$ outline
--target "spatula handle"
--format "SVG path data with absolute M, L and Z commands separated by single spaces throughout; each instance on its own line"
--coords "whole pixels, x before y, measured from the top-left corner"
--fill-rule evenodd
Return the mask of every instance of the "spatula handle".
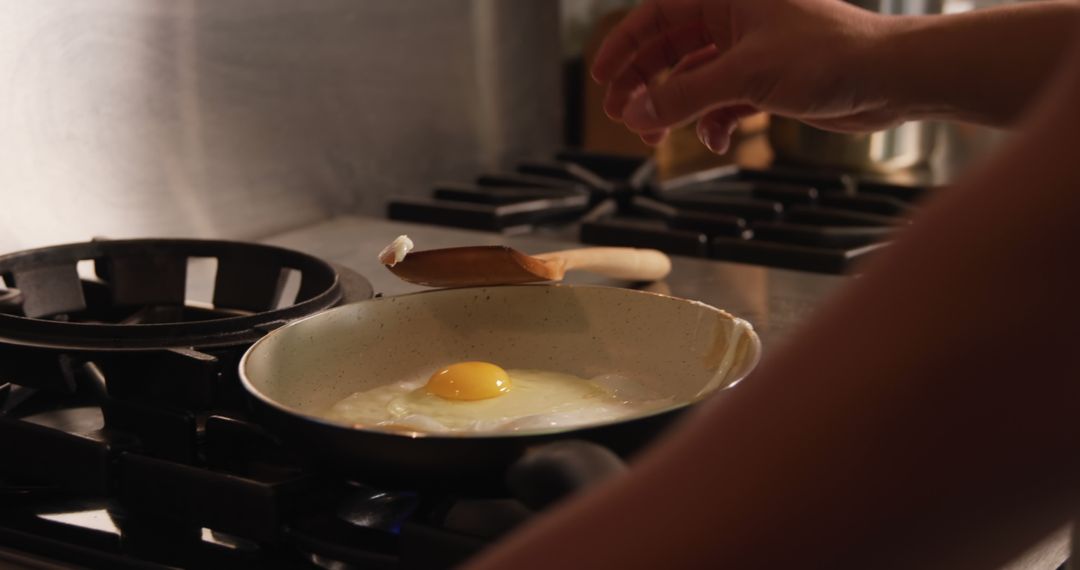
M 564 271 L 577 270 L 586 271 L 613 278 L 634 281 L 657 281 L 667 276 L 671 269 L 671 262 L 667 255 L 657 250 L 619 247 L 598 247 L 596 248 L 581 248 L 541 254 L 534 257 L 561 265 Z

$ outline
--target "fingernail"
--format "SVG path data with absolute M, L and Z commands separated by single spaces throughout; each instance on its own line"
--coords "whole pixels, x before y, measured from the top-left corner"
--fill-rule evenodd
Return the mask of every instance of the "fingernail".
M 713 154 L 722 154 L 727 151 L 729 138 L 728 136 L 719 136 L 703 123 L 699 123 L 696 130 L 699 139 Z
M 631 128 L 642 127 L 656 126 L 658 118 L 654 105 L 647 91 L 642 91 L 631 99 L 624 109 L 622 115 L 624 123 Z
M 707 128 L 703 122 L 699 122 L 697 126 L 696 131 L 698 137 L 701 143 L 712 152 L 716 152 L 712 145 L 710 141 L 710 136 Z
M 622 112 L 626 105 L 619 106 L 616 98 L 609 93 L 605 97 L 602 106 L 604 112 L 607 117 L 618 122 L 622 119 Z
M 647 145 L 651 146 L 655 146 L 659 144 L 665 137 L 664 131 L 658 131 L 654 132 L 647 132 L 640 135 L 641 140 Z

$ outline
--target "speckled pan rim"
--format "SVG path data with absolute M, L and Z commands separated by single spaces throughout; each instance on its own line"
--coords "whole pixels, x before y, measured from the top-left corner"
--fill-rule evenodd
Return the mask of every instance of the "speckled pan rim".
M 334 429 L 352 430 L 411 439 L 423 438 L 429 440 L 475 440 L 491 438 L 541 437 L 572 433 L 606 427 L 659 416 L 687 408 L 718 391 L 730 388 L 739 383 L 755 369 L 761 358 L 761 344 L 760 339 L 750 323 L 714 306 L 701 302 L 650 291 L 598 285 L 579 285 L 554 283 L 548 284 L 497 285 L 478 287 L 432 289 L 391 296 L 376 297 L 336 307 L 299 319 L 272 331 L 257 341 L 245 351 L 238 365 L 238 372 L 241 383 L 247 393 L 280 412 Z M 619 419 L 562 428 L 511 432 L 439 433 L 405 430 L 395 430 L 357 424 L 346 424 L 300 411 L 268 397 L 253 385 L 246 372 L 248 358 L 258 347 L 286 329 L 329 314 L 352 309 L 355 305 L 386 302 L 396 298 L 457 292 L 493 289 L 545 288 L 546 287 L 592 290 L 612 290 L 630 294 L 648 295 L 672 301 L 696 305 L 744 325 L 751 343 L 750 363 L 745 366 L 745 372 L 724 386 L 716 388 L 691 400 L 670 406 Z

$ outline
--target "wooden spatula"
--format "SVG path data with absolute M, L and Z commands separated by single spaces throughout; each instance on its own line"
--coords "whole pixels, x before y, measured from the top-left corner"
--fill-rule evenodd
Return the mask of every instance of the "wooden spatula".
M 613 278 L 634 281 L 654 281 L 662 279 L 671 271 L 671 261 L 665 254 L 657 250 L 614 247 L 580 248 L 529 256 L 507 246 L 473 246 L 409 252 L 399 263 L 385 265 L 396 275 L 407 282 L 434 287 L 461 287 L 524 283 L 562 280 L 567 271 L 575 270 L 586 271 Z

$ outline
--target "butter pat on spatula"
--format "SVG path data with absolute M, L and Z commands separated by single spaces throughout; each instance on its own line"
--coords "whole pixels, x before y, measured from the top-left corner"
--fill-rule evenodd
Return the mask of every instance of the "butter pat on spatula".
M 567 271 L 585 271 L 612 278 L 630 281 L 657 281 L 670 274 L 671 262 L 667 255 L 657 250 L 613 247 L 578 248 L 529 256 L 508 246 L 477 246 L 411 251 L 412 242 L 402 235 L 380 253 L 380 261 L 392 272 L 405 281 L 430 287 L 461 287 L 527 283 L 562 280 Z

